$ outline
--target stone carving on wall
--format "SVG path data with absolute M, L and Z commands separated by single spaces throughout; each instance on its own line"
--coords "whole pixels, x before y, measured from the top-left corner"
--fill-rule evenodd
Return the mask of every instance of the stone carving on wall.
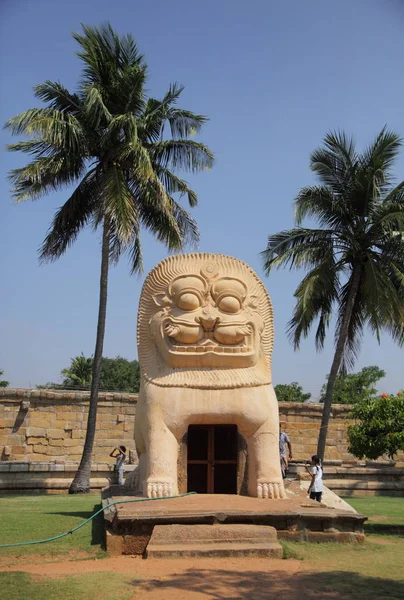
M 135 437 L 139 460 L 139 476 L 143 494 L 148 497 L 160 497 L 178 493 L 178 445 L 190 424 L 235 424 L 248 443 L 248 493 L 253 496 L 275 498 L 284 497 L 279 457 L 279 424 L 278 407 L 271 379 L 271 357 L 273 345 L 273 314 L 271 301 L 263 284 L 251 268 L 240 260 L 227 256 L 201 253 L 172 256 L 159 263 L 146 278 L 140 298 L 137 335 L 139 360 L 141 368 L 141 386 L 136 416 Z

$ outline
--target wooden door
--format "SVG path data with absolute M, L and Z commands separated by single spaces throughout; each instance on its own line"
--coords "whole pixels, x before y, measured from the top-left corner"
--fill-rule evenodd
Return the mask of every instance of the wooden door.
M 233 425 L 193 425 L 188 428 L 188 455 L 187 459 L 188 491 L 193 491 L 204 494 L 208 493 L 231 494 L 237 494 L 237 427 Z

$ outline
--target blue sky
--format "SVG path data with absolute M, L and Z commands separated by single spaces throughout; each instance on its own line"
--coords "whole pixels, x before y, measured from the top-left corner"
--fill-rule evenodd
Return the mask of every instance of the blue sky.
M 198 193 L 200 204 L 193 213 L 201 229 L 200 250 L 234 255 L 246 261 L 263 277 L 259 254 L 265 247 L 268 234 L 293 226 L 293 199 L 300 188 L 314 181 L 309 169 L 309 156 L 329 129 L 343 129 L 353 134 L 362 148 L 386 124 L 404 136 L 404 45 L 402 41 L 404 4 L 398 0 L 340 0 L 336 2 L 289 0 L 206 0 L 199 2 L 188 0 L 114 0 L 0 0 L 0 121 L 39 103 L 32 95 L 32 86 L 43 81 L 60 79 L 68 88 L 75 88 L 81 68 L 70 33 L 79 30 L 81 22 L 95 26 L 108 19 L 119 33 L 132 33 L 146 56 L 150 72 L 149 93 L 160 97 L 174 80 L 186 85 L 180 105 L 211 118 L 201 137 L 216 153 L 214 170 L 188 178 Z M 0 366 L 13 386 L 27 387 L 48 381 L 58 381 L 60 371 L 75 354 L 93 352 L 97 316 L 100 237 L 86 230 L 64 257 L 54 264 L 39 266 L 36 253 L 54 213 L 67 196 L 66 192 L 52 194 L 36 202 L 13 206 L 5 172 L 25 163 L 23 157 L 2 151 L 10 139 L 4 131 L 1 135 L 0 190 L 1 203 L 0 232 L 1 253 Z M 294 352 L 284 332 L 294 306 L 293 294 L 303 272 L 278 271 L 264 279 L 274 303 L 276 332 L 273 371 L 274 383 L 299 382 L 316 397 L 329 370 L 333 351 L 333 335 L 331 331 L 323 354 L 316 354 L 312 337 L 303 343 L 300 352 Z M 130 277 L 126 259 L 111 271 L 107 326 L 104 355 L 136 358 L 136 312 L 143 277 Z M 375 363 L 388 371 L 379 391 L 397 392 L 403 386 L 403 353 L 386 335 L 380 345 L 367 333 L 357 368 Z M 144 234 L 145 274 L 167 254 L 164 248 Z M 397 177 L 404 178 L 404 150 L 397 165 Z

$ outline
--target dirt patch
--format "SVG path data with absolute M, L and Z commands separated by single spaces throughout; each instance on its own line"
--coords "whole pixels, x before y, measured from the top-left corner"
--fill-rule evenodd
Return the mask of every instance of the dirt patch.
M 289 560 L 258 558 L 203 558 L 163 559 L 148 560 L 135 556 L 121 556 L 102 559 L 72 560 L 43 563 L 38 561 L 30 564 L 12 564 L 0 566 L 1 572 L 21 571 L 41 576 L 54 577 L 80 573 L 81 574 L 108 571 L 125 574 L 135 574 L 141 577 L 158 577 L 186 571 L 198 568 L 213 570 L 218 568 L 223 569 L 236 569 L 243 570 L 247 568 L 254 571 L 278 571 L 292 573 L 302 570 L 302 562 L 295 560 Z
M 144 560 L 140 557 L 121 556 L 101 559 L 60 561 L 42 564 L 9 565 L 0 569 L 4 572 L 21 571 L 28 573 L 37 581 L 42 578 L 60 581 L 62 590 L 66 576 L 98 573 L 111 583 L 111 592 L 116 578 L 123 583 L 125 600 L 218 600 L 222 599 L 247 600 L 344 600 L 360 599 L 375 600 L 386 597 L 404 598 L 404 582 L 359 573 L 339 570 L 338 565 L 328 564 L 326 570 L 313 568 L 307 569 L 302 561 L 291 559 L 286 560 L 259 558 L 228 558 L 216 559 L 204 558 Z M 122 597 L 117 591 L 116 600 Z
M 393 545 L 397 543 L 397 542 L 398 541 L 389 539 L 378 537 L 367 537 L 367 541 L 374 544 L 381 545 Z
M 23 571 L 24 569 L 19 567 L 30 566 L 34 566 L 39 564 L 60 563 L 63 556 L 63 562 L 93 560 L 97 557 L 89 555 L 89 553 L 82 551 L 71 550 L 63 554 L 62 557 L 60 553 L 55 555 L 49 554 L 23 554 L 20 556 L 4 556 L 0 557 L 0 571 L 9 570 L 18 570 Z

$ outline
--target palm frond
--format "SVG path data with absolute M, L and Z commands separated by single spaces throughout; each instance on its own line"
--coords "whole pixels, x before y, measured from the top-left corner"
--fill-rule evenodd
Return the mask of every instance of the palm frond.
M 165 168 L 179 169 L 184 171 L 197 172 L 206 169 L 210 169 L 213 165 L 214 157 L 210 149 L 204 144 L 190 140 L 170 140 L 152 143 L 148 146 L 149 152 L 153 162 L 160 165 Z
M 137 122 L 133 115 L 129 113 L 130 114 L 124 114 L 118 115 L 112 118 L 102 136 L 101 143 L 105 148 L 113 147 L 120 142 L 125 142 L 133 151 L 133 147 L 138 143 Z M 119 148 L 119 150 L 123 150 L 123 148 Z
M 334 242 L 332 230 L 317 230 L 301 228 L 297 228 L 289 230 L 283 231 L 268 237 L 267 248 L 262 253 L 264 271 L 268 274 L 272 268 L 279 268 L 282 266 L 289 266 L 289 268 L 309 267 L 316 266 L 323 261 L 324 254 L 332 250 Z
M 84 113 L 89 126 L 96 130 L 101 126 L 106 127 L 110 122 L 112 117 L 105 103 L 101 92 L 98 85 L 94 84 L 86 88 L 84 96 Z
M 362 284 L 365 310 L 368 323 L 372 331 L 376 334 L 379 340 L 379 331 L 384 328 L 404 327 L 404 252 L 401 260 L 395 261 L 391 259 L 387 260 L 384 254 L 373 253 L 370 259 L 364 265 L 364 272 Z
M 131 270 L 131 274 L 140 273 L 143 271 L 143 260 L 141 244 L 140 239 L 140 228 L 138 225 L 137 228 L 134 228 L 132 241 L 129 250 L 129 254 Z
M 355 164 L 357 160 L 357 154 L 355 150 L 355 145 L 353 137 L 349 137 L 345 132 L 341 131 L 331 132 L 327 133 L 324 139 L 324 144 L 328 151 L 334 155 L 347 166 L 345 168 L 352 168 Z
M 402 145 L 402 140 L 400 136 L 384 127 L 374 140 L 363 153 L 361 157 L 361 161 L 362 165 L 368 167 L 374 172 L 387 173 L 393 165 L 397 157 Z
M 392 201 L 387 204 L 384 203 L 374 208 L 372 212 L 372 219 L 373 223 L 369 228 L 368 236 L 376 242 L 377 242 L 378 238 L 398 232 L 404 233 L 404 202 L 394 202 Z
M 83 157 L 87 152 L 87 148 L 86 137 L 81 124 L 75 116 L 66 112 L 47 108 L 40 109 L 30 109 L 13 117 L 6 122 L 5 127 L 10 130 L 13 135 L 25 135 L 29 137 L 33 136 L 48 144 L 52 145 L 56 149 L 62 149 L 75 154 L 81 154 Z
M 35 160 L 23 167 L 10 171 L 9 178 L 13 185 L 12 194 L 16 202 L 21 202 L 27 199 L 35 200 L 53 190 L 58 190 L 61 186 L 73 183 L 82 176 L 85 170 L 85 162 L 81 157 L 63 151 L 49 156 L 44 156 Z
M 109 148 L 108 153 L 110 160 L 121 165 L 121 168 L 127 173 L 129 178 L 141 182 L 141 183 L 150 180 L 154 180 L 156 176 L 151 158 L 147 149 L 140 143 L 127 143 L 122 141 L 120 144 L 115 143 Z
M 295 295 L 297 299 L 296 304 L 292 318 L 288 324 L 287 332 L 294 345 L 295 349 L 299 348 L 302 337 L 307 337 L 316 318 L 319 318 L 315 341 L 318 350 L 322 348 L 325 340 L 325 336 L 332 312 L 333 303 L 338 298 L 339 282 L 339 267 L 335 263 L 332 252 L 327 252 L 322 261 L 306 275 L 296 290 Z
M 82 107 L 80 97 L 76 94 L 72 94 L 59 82 L 54 82 L 47 80 L 44 83 L 34 86 L 34 93 L 36 97 L 48 104 L 51 109 L 63 112 L 68 112 L 74 115 L 76 115 L 80 113 Z
M 321 225 L 338 229 L 346 228 L 352 221 L 353 215 L 349 205 L 340 194 L 336 196 L 330 188 L 326 186 L 310 186 L 301 189 L 295 200 L 295 221 L 299 226 L 305 218 L 314 218 L 318 220 Z
M 77 54 L 84 63 L 82 85 L 84 91 L 90 86 L 94 85 L 99 86 L 109 94 L 124 92 L 121 101 L 125 101 L 126 108 L 124 112 L 128 112 L 130 106 L 138 94 L 139 90 L 136 84 L 137 78 L 143 90 L 146 74 L 146 68 L 143 55 L 139 53 L 136 43 L 130 35 L 121 38 L 115 33 L 110 24 L 106 23 L 97 29 L 83 24 L 83 34 L 74 33 L 73 37 L 82 48 Z M 129 83 L 133 83 L 136 89 L 128 99 Z M 119 90 L 118 81 L 125 89 Z M 115 95 L 114 99 L 116 103 L 118 99 Z
M 363 336 L 363 332 L 366 320 L 365 316 L 362 295 L 360 290 L 355 296 L 351 316 L 349 320 L 347 334 L 345 338 L 340 369 L 340 373 L 346 373 L 352 368 L 359 354 Z M 341 330 L 342 323 L 347 309 L 347 305 L 352 284 L 352 272 L 350 277 L 340 291 L 338 299 L 337 324 L 335 331 L 335 344 L 337 344 Z
M 139 212 L 139 220 L 141 224 L 155 236 L 157 240 L 167 245 L 170 250 L 177 250 L 183 247 L 184 242 L 181 230 L 174 216 L 170 198 L 166 193 L 162 184 L 156 176 L 156 180 L 149 180 L 142 184 L 133 179 L 129 181 L 128 185 L 135 201 Z
M 121 169 L 111 165 L 106 171 L 99 176 L 99 184 L 102 189 L 103 206 L 103 210 L 109 219 L 110 225 L 116 237 L 120 239 L 123 245 L 128 244 L 131 240 L 133 229 L 138 224 L 138 215 L 133 197 L 125 176 Z
M 186 110 L 178 109 L 171 109 L 168 112 L 167 119 L 170 125 L 171 134 L 174 139 L 180 139 L 195 135 L 199 133 L 204 124 L 208 122 L 209 119 L 203 115 L 198 115 Z
M 85 227 L 94 212 L 95 207 L 99 199 L 100 191 L 97 185 L 96 173 L 95 170 L 90 170 L 74 191 L 70 197 L 56 213 L 51 226 L 40 250 L 40 261 L 53 261 L 57 259 L 65 252 L 67 248 L 73 244 L 81 230 Z
M 328 186 L 335 196 L 345 198 L 349 192 L 352 185 L 356 167 L 356 155 L 354 148 L 353 140 L 348 138 L 344 133 L 331 133 L 327 134 L 324 140 L 325 148 L 319 148 L 312 153 L 310 158 L 311 170 L 315 172 L 323 185 Z
M 48 144 L 43 141 L 34 139 L 35 140 L 26 140 L 11 144 L 7 144 L 7 150 L 14 152 L 21 152 L 35 156 L 40 157 L 45 157 L 52 156 L 55 152 L 55 148 Z
M 391 186 L 393 182 L 393 177 L 391 169 L 394 162 L 397 157 L 402 141 L 398 135 L 384 128 L 377 137 L 361 155 L 358 161 L 359 165 L 357 175 L 357 196 L 362 200 L 358 204 L 363 206 L 362 211 L 365 215 L 374 205 L 378 205 L 382 201 L 382 197 Z
M 156 142 L 160 140 L 162 136 L 162 132 L 164 124 L 164 118 L 159 110 L 161 102 L 153 98 L 149 98 L 145 106 L 144 112 L 138 122 L 138 128 L 139 136 L 142 140 L 143 143 L 147 143 Z
M 196 222 L 186 210 L 169 195 L 171 211 L 181 233 L 182 242 L 182 246 L 187 245 L 196 248 L 200 239 L 199 230 Z
M 182 196 L 187 195 L 189 205 L 193 207 L 197 205 L 197 196 L 195 192 L 191 189 L 185 181 L 178 177 L 168 169 L 156 165 L 155 170 L 157 174 L 164 186 L 169 195 L 176 193 L 178 193 Z

